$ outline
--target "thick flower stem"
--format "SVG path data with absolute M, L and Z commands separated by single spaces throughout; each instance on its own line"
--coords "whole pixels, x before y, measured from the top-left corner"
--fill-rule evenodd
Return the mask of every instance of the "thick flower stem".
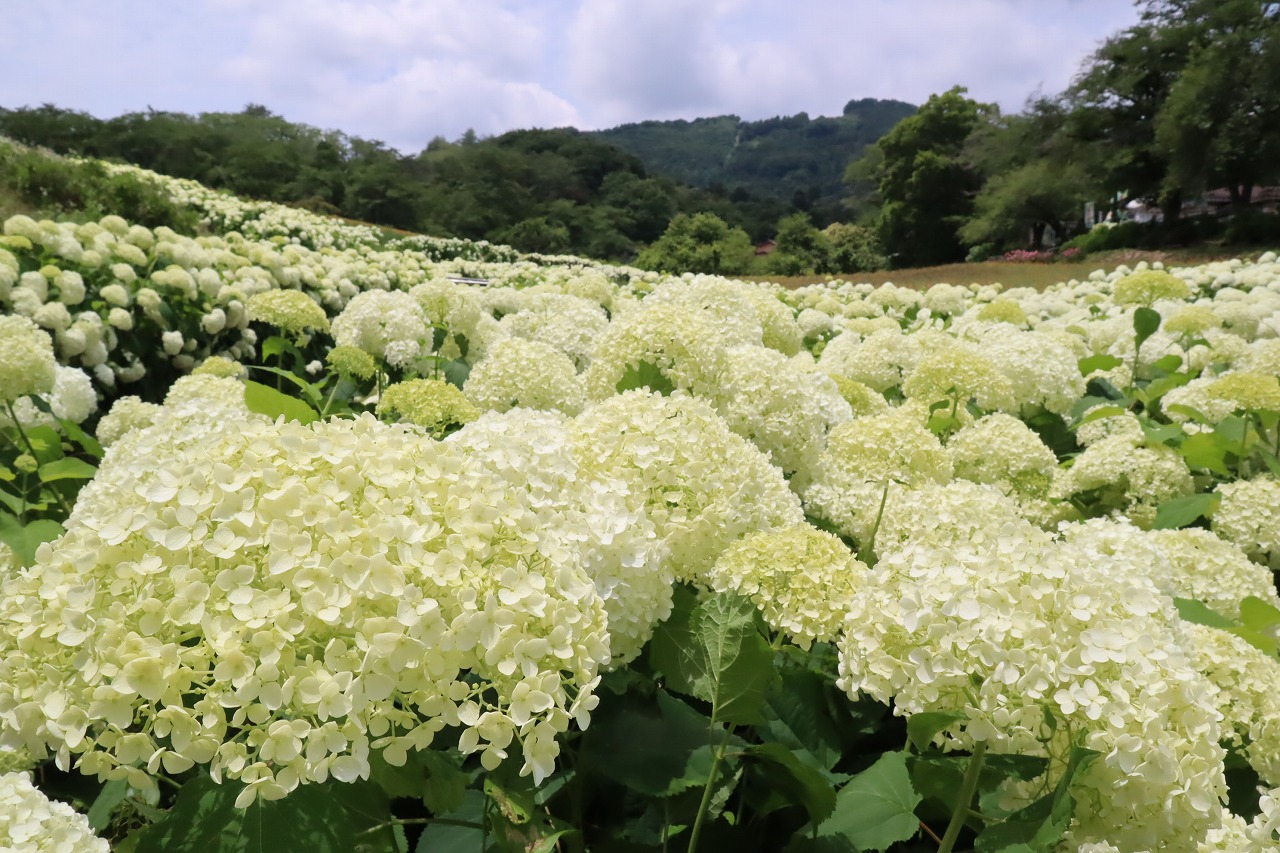
M 977 742 L 974 748 L 969 761 L 955 807 L 949 824 L 939 846 L 939 853 L 951 853 L 970 812 L 970 808 L 978 783 L 985 758 L 986 742 Z
M 713 760 L 696 817 L 691 832 L 687 853 L 696 853 L 703 824 L 710 807 L 711 800 L 720 765 L 726 753 L 729 740 L 732 735 L 731 729 L 725 731 L 725 736 L 713 754 Z

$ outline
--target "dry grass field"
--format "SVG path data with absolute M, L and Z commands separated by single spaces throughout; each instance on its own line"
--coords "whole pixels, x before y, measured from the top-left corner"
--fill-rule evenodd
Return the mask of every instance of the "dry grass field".
M 936 283 L 946 283 L 958 285 L 1000 283 L 1008 287 L 1029 286 L 1041 289 L 1060 282 L 1085 279 L 1095 270 L 1111 271 L 1122 265 L 1133 266 L 1143 260 L 1150 262 L 1160 261 L 1169 266 L 1193 265 L 1235 257 L 1256 258 L 1263 250 L 1234 251 L 1212 246 L 1201 246 L 1192 248 L 1160 251 L 1120 250 L 1097 254 L 1078 262 L 1030 263 L 995 260 L 978 263 L 959 263 L 940 266 L 858 273 L 842 276 L 756 277 L 752 280 L 779 282 L 791 289 L 836 278 L 858 283 L 865 282 L 878 285 L 889 281 L 902 287 L 926 288 Z

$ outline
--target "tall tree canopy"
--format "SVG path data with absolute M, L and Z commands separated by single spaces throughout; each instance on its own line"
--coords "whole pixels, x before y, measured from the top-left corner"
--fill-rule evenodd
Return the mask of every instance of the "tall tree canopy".
M 994 108 L 965 97 L 966 88 L 956 87 L 940 95 L 933 95 L 916 113 L 898 123 L 876 146 L 878 190 L 883 206 L 877 223 L 881 241 L 897 266 L 938 264 L 963 259 L 965 252 L 957 232 L 972 211 L 973 197 L 981 184 L 977 172 L 962 156 L 966 140 Z

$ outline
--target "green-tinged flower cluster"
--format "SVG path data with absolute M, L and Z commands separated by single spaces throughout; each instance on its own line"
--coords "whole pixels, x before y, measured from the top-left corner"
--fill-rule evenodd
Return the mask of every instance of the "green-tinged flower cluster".
M 587 409 L 572 425 L 575 444 L 585 467 L 601 476 L 605 472 L 623 483 L 637 507 L 643 507 L 670 554 L 666 563 L 675 579 L 698 584 L 722 551 L 745 534 L 801 523 L 803 516 L 799 501 L 789 488 L 781 473 L 754 445 L 731 432 L 720 416 L 698 400 L 686 397 L 666 398 L 637 390 L 613 397 Z
M 440 438 L 479 417 L 480 411 L 459 389 L 445 381 L 436 379 L 415 379 L 392 385 L 384 389 L 377 405 L 377 414 L 397 417 L 403 422 L 411 423 L 423 428 L 430 435 Z
M 1006 298 L 1000 298 L 984 305 L 978 310 L 977 318 L 982 321 L 992 323 L 1005 323 L 1017 326 L 1024 326 L 1027 322 L 1027 317 L 1023 309 L 1016 301 Z
M 874 571 L 867 574 L 850 607 L 840 648 L 840 684 L 854 696 L 863 693 L 894 705 L 896 713 L 950 712 L 962 715 L 964 723 L 949 727 L 937 740 L 967 747 L 983 741 L 991 752 L 1045 756 L 1049 761 L 1048 779 L 1059 773 L 1073 742 L 1100 753 L 1071 788 L 1078 805 L 1073 831 L 1078 841 L 1107 841 L 1125 849 L 1169 849 L 1204 834 L 1222 822 L 1218 802 L 1225 792 L 1215 692 L 1182 651 L 1177 614 L 1148 577 L 1142 560 L 1102 554 L 1086 539 L 1057 541 L 1007 510 L 990 512 L 975 538 L 969 522 L 956 527 L 940 519 L 902 543 L 884 548 Z M 1036 797 L 1034 782 L 1025 794 Z
M 1208 386 L 1205 393 L 1210 397 L 1221 401 L 1235 410 L 1280 412 L 1280 376 L 1250 372 L 1233 372 L 1219 377 Z
M 723 552 L 707 574 L 707 583 L 718 591 L 737 591 L 749 597 L 756 605 L 767 623 L 803 648 L 809 648 L 813 642 L 831 642 L 839 635 L 850 602 L 867 569 L 836 536 L 806 525 L 795 525 L 771 532 L 763 532 L 747 536 Z
M 223 378 L 243 378 L 247 372 L 242 364 L 221 356 L 212 356 L 205 360 L 192 371 L 193 375 L 208 375 Z
M 11 403 L 25 396 L 46 394 L 53 390 L 57 375 L 57 365 L 50 337 L 26 317 L 5 315 L 0 315 L 0 403 Z
M 305 293 L 295 290 L 277 289 L 254 294 L 245 304 L 247 319 L 274 326 L 297 337 L 315 331 L 328 331 L 329 321 L 323 308 Z
M 326 355 L 326 361 L 339 375 L 347 378 L 365 381 L 373 378 L 377 371 L 377 364 L 371 355 L 356 347 L 348 345 L 339 345 L 331 349 Z
M 1191 295 L 1191 289 L 1185 281 L 1163 270 L 1150 269 L 1129 273 L 1114 284 L 1114 301 L 1120 305 L 1129 305 L 1150 306 L 1161 300 L 1185 300 Z
M 938 403 L 963 406 L 971 400 L 981 409 L 988 412 L 1015 410 L 1017 405 L 1012 385 L 994 364 L 973 347 L 957 343 L 932 353 L 920 362 L 901 387 L 905 396 L 929 406 Z
M 1172 448 L 1162 444 L 1147 446 L 1127 435 L 1119 435 L 1094 441 L 1077 457 L 1069 469 L 1060 469 L 1051 489 L 1051 498 L 1069 500 L 1089 492 L 1096 493 L 1100 504 L 1144 527 L 1148 527 L 1154 522 L 1158 506 L 1168 500 L 1189 495 L 1194 491 L 1194 482 L 1185 460 Z
M 809 511 L 829 521 L 864 547 L 870 544 L 888 494 L 903 488 L 916 488 L 931 483 L 945 483 L 951 480 L 953 469 L 951 458 L 933 433 L 923 425 L 923 419 L 909 409 L 897 408 L 885 413 L 857 418 L 832 430 L 825 449 L 817 463 L 812 484 L 805 490 L 804 497 Z

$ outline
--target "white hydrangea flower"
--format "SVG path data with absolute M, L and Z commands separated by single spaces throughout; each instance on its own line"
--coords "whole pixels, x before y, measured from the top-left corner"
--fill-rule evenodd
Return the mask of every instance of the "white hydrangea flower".
M 109 853 L 109 842 L 94 835 L 86 815 L 78 813 L 67 803 L 50 800 L 33 784 L 30 774 L 25 772 L 8 772 L 0 775 L 0 849 L 23 853 Z
M 464 385 L 463 391 L 479 408 L 503 412 L 515 407 L 558 411 L 568 415 L 577 415 L 585 406 L 585 390 L 572 362 L 566 354 L 546 343 L 515 337 L 507 337 L 499 340 L 490 347 L 485 357 L 473 367 Z

